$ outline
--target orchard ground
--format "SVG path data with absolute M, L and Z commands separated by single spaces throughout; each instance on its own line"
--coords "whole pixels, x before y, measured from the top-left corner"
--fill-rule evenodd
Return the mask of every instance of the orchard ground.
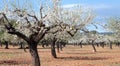
M 44 49 L 40 46 L 38 47 L 38 51 L 40 56 L 41 64 L 41 66 L 120 66 L 120 47 L 113 46 L 113 49 L 112 50 L 107 47 L 104 48 L 100 47 L 96 47 L 97 51 L 97 52 L 94 53 L 92 50 L 92 46 L 85 46 L 82 48 L 81 48 L 78 46 L 71 46 L 70 45 L 66 46 L 60 53 L 57 53 L 57 57 L 59 58 L 56 59 L 52 58 L 51 54 L 49 53 L 51 53 L 49 48 Z M 19 47 L 12 47 L 11 45 L 10 49 L 5 49 L 1 47 L 0 48 L 0 66 L 31 66 L 31 56 L 28 49 L 27 48 L 27 52 L 23 52 L 25 51 L 22 49 L 16 49 Z

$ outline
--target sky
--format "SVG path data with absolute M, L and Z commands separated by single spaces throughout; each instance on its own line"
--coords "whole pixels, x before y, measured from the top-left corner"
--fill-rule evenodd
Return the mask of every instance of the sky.
M 120 0 L 62 0 L 62 5 L 66 6 L 67 7 L 71 7 L 75 5 L 76 4 L 80 4 L 84 6 L 84 7 L 88 7 L 94 10 L 95 10 L 96 13 L 100 16 L 120 16 L 120 12 L 119 14 L 120 10 L 119 8 L 120 6 Z
M 96 17 L 94 21 L 96 21 L 97 23 L 97 21 L 101 23 L 101 25 L 102 25 L 103 23 L 104 25 L 107 20 L 106 19 L 110 17 L 119 17 L 120 15 L 120 0 L 62 0 L 62 3 L 63 7 L 68 8 L 70 8 L 76 5 L 80 5 L 84 8 L 89 8 L 93 10 L 96 15 Z M 99 28 L 95 29 L 97 28 L 93 26 L 88 27 L 90 31 L 91 30 L 96 30 L 99 32 L 107 32 L 107 30 L 106 30 L 101 26 L 98 25 L 96 26 Z
M 77 5 L 80 5 L 84 8 L 89 8 L 93 10 L 96 15 L 96 17 L 94 21 L 96 21 L 97 23 L 97 21 L 102 23 L 101 24 L 103 23 L 104 24 L 106 20 L 104 19 L 108 17 L 120 16 L 120 0 L 61 0 L 62 6 L 65 8 L 69 8 L 73 7 Z M 97 30 L 94 26 L 90 26 L 89 29 L 92 30 L 96 30 L 100 32 L 106 32 L 106 30 L 103 30 L 105 29 L 100 26 L 99 25 Z M 0 8 L 2 8 L 2 4 L 3 4 L 2 0 L 0 0 L 0 4 L 1 4 Z M 20 0 L 21 2 L 24 0 Z M 31 0 L 34 1 L 36 0 Z

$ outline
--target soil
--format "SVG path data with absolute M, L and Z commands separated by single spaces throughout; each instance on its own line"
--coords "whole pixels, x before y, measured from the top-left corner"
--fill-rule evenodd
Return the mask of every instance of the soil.
M 51 54 L 50 53 L 50 49 L 48 48 L 43 48 L 40 46 L 39 45 L 38 50 L 40 56 L 41 66 L 120 66 L 120 47 L 118 47 L 114 46 L 113 49 L 109 49 L 109 47 L 103 47 L 105 48 L 100 47 L 96 47 L 97 51 L 98 52 L 93 52 L 92 46 L 85 46 L 82 48 L 79 47 L 81 46 L 67 46 L 64 48 L 62 49 L 64 50 L 59 52 L 61 53 L 57 53 L 57 57 L 59 58 L 56 59 L 52 58 Z M 23 52 L 25 51 L 22 49 L 16 49 L 19 47 L 8 47 L 11 49 L 5 49 L 1 47 L 0 48 L 0 66 L 31 66 L 31 57 L 29 53 L 29 51 L 27 48 L 27 52 Z

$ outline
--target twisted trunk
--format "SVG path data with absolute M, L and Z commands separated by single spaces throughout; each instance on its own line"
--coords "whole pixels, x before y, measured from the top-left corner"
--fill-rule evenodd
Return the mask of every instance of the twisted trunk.
M 40 63 L 39 55 L 37 49 L 37 44 L 33 42 L 32 44 L 29 44 L 29 47 L 30 53 L 32 57 L 32 66 L 41 66 Z

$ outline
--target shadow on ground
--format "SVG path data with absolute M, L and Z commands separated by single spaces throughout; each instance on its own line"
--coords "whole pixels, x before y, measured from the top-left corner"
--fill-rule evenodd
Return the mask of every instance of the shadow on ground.
M 81 56 L 77 57 L 79 56 L 73 56 L 75 57 L 71 56 L 69 57 L 58 57 L 58 59 L 71 60 L 106 60 L 110 58 L 104 57 L 93 57 Z
M 0 65 L 14 65 L 25 64 L 29 64 L 29 61 L 21 61 L 9 60 L 0 60 Z

